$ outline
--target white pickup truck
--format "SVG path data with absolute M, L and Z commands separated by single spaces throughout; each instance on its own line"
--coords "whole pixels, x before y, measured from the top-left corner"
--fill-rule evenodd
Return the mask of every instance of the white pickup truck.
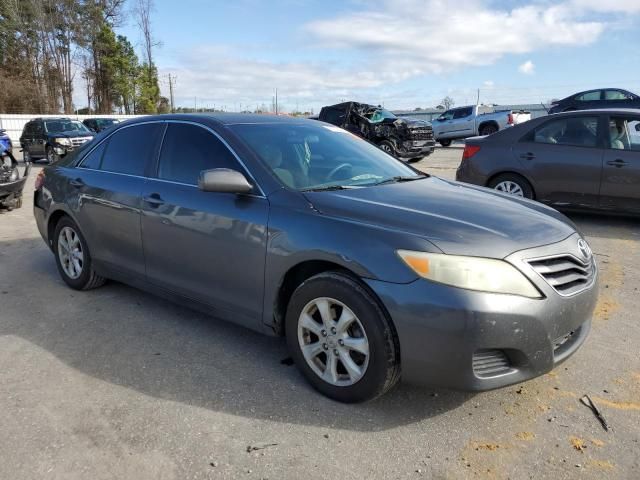
M 475 105 L 449 109 L 433 120 L 432 124 L 435 140 L 444 147 L 448 147 L 454 140 L 477 136 L 489 135 L 503 129 L 531 119 L 531 113 L 523 111 L 497 110 L 493 106 Z

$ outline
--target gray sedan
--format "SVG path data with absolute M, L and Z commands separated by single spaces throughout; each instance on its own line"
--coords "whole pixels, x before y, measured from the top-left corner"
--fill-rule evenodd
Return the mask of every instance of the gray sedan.
M 597 294 L 597 267 L 587 243 L 563 215 L 538 203 L 441 180 L 415 170 L 341 128 L 315 121 L 266 116 L 237 115 L 219 116 L 168 115 L 140 118 L 115 126 L 78 151 L 44 169 L 37 178 L 33 209 L 40 233 L 54 255 L 60 275 L 71 288 L 82 290 L 98 287 L 108 279 L 119 280 L 270 335 L 284 335 L 296 364 L 312 385 L 328 397 L 347 402 L 365 401 L 385 393 L 399 380 L 471 390 L 485 390 L 513 384 L 545 373 L 574 353 L 587 337 Z
M 496 189 L 503 192 L 540 201 L 558 208 L 587 209 L 624 212 L 635 214 L 640 213 L 640 110 L 617 109 L 613 110 L 591 110 L 556 114 L 532 120 L 488 137 L 477 137 L 467 140 L 462 160 L 456 175 L 457 180 Z

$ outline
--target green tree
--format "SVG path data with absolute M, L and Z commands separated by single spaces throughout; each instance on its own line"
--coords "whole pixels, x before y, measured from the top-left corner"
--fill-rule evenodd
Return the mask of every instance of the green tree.
M 150 65 L 145 62 L 141 67 L 138 79 L 138 92 L 136 104 L 136 113 L 145 114 L 154 114 L 158 112 L 158 107 L 160 100 L 160 92 L 158 80 L 157 68 L 152 64 Z

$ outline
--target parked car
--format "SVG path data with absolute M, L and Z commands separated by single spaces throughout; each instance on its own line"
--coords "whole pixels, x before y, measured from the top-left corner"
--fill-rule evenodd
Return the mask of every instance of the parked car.
M 119 123 L 119 120 L 112 118 L 88 118 L 82 122 L 88 129 L 95 133 L 98 133 L 110 127 Z
M 18 163 L 8 157 L 0 156 L 0 208 L 13 209 L 22 207 L 22 195 L 25 183 L 30 171 L 31 166 L 28 162 L 24 167 L 19 167 Z
M 558 208 L 596 209 L 640 214 L 640 110 L 611 109 L 561 113 L 536 119 L 503 132 L 484 138 L 467 139 L 462 161 L 456 175 L 456 180 L 497 189 L 503 192 L 534 199 Z
M 12 142 L 5 129 L 0 129 L 0 142 L 6 151 L 12 152 L 13 147 Z M 0 152 L 4 149 L 0 148 Z
M 93 138 L 94 134 L 82 123 L 68 118 L 61 117 L 57 118 L 36 118 L 26 123 L 19 141 L 23 151 L 23 157 L 26 162 L 44 158 L 50 163 L 72 151 Z
M 560 100 L 552 102 L 549 111 L 550 114 L 568 111 L 592 109 L 611 108 L 640 108 L 640 96 L 622 89 L 612 88 L 605 88 L 580 92 Z
M 345 129 L 373 143 L 392 156 L 410 162 L 416 162 L 431 154 L 434 150 L 435 144 L 432 127 L 429 122 L 411 119 L 401 119 L 391 112 L 380 107 L 354 102 L 346 102 L 339 104 L 325 107 L 321 109 L 318 119 Z
M 345 402 L 365 401 L 384 393 L 399 380 L 471 390 L 485 390 L 518 383 L 549 371 L 576 351 L 587 336 L 597 295 L 597 268 L 587 243 L 565 216 L 541 204 L 429 176 L 398 161 L 367 142 L 337 127 L 312 120 L 256 115 L 161 115 L 123 122 L 77 153 L 44 168 L 36 180 L 34 215 L 41 235 L 53 253 L 62 279 L 73 289 L 84 290 L 100 286 L 111 277 L 271 335 L 285 335 L 294 360 L 310 383 L 327 396 Z
M 433 121 L 433 129 L 436 140 L 444 147 L 450 146 L 452 141 L 480 135 L 486 136 L 531 119 L 531 112 L 507 110 L 495 110 L 493 106 L 476 105 L 456 108 L 448 110 L 443 113 Z

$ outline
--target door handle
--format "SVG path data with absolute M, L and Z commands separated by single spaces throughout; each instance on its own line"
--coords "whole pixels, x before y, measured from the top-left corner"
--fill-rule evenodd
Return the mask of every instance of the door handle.
M 76 179 L 70 181 L 69 184 L 74 187 L 76 188 L 80 188 L 84 186 L 86 184 L 80 178 L 76 178 Z
M 628 163 L 621 159 L 617 159 L 615 160 L 610 160 L 606 162 L 608 164 L 606 165 L 614 166 L 618 168 L 620 168 L 626 165 Z
M 154 193 L 143 198 L 144 201 L 153 207 L 156 207 L 161 205 L 165 203 L 164 202 L 161 198 L 159 194 L 155 193 Z
M 533 152 L 528 152 L 526 153 L 520 154 L 520 158 L 528 160 L 531 160 L 535 158 L 535 154 L 531 153 Z

